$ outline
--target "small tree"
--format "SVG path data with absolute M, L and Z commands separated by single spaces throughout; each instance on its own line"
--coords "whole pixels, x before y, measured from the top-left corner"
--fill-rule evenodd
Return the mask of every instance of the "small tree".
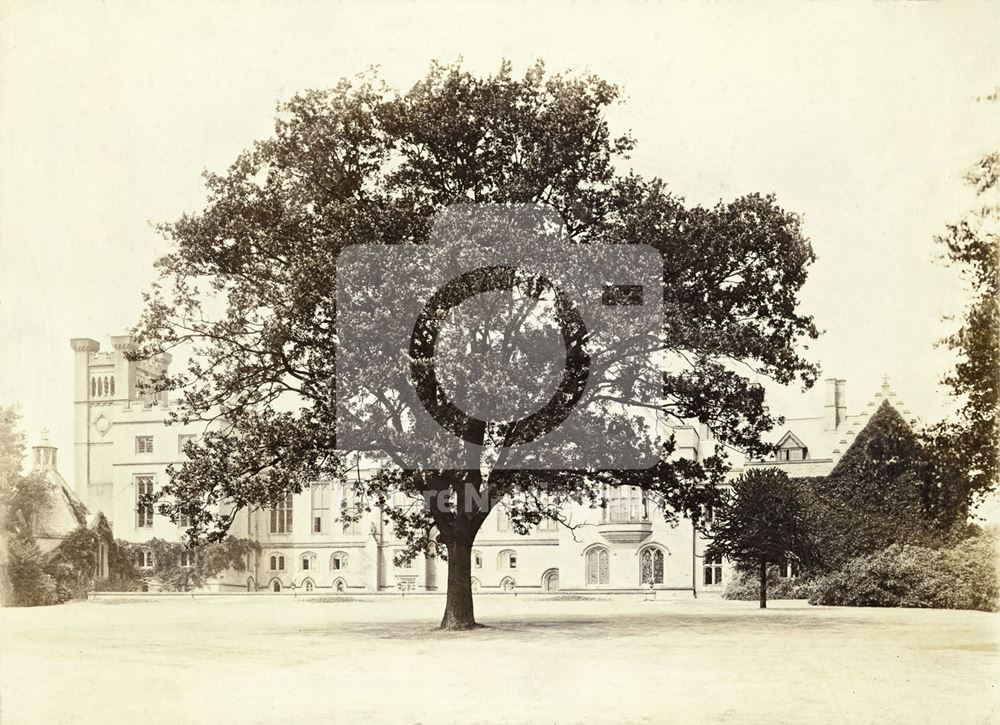
M 804 564 L 816 561 L 818 548 L 810 524 L 810 499 L 807 488 L 801 483 L 788 478 L 784 472 L 773 469 L 755 469 L 747 472 L 734 482 L 732 492 L 710 529 L 713 540 L 703 554 L 709 558 L 723 556 L 735 562 L 738 568 L 748 572 L 758 567 L 760 578 L 760 608 L 766 608 L 767 567 L 769 563 L 780 563 L 791 557 Z

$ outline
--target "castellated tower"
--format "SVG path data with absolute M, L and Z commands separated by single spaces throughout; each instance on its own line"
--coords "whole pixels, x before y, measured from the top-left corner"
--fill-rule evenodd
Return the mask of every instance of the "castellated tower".
M 155 536 L 170 540 L 178 540 L 182 529 L 164 517 L 140 505 L 139 496 L 155 491 L 167 481 L 166 466 L 183 461 L 183 445 L 188 438 L 203 431 L 203 426 L 165 425 L 170 409 L 166 393 L 151 393 L 143 385 L 167 373 L 171 358 L 167 354 L 148 361 L 129 361 L 125 356 L 133 347 L 130 336 L 111 337 L 111 350 L 101 351 L 99 342 L 88 338 L 74 338 L 70 342 L 74 355 L 74 479 L 76 490 L 91 512 L 103 512 L 113 526 L 116 537 L 133 541 L 144 541 Z

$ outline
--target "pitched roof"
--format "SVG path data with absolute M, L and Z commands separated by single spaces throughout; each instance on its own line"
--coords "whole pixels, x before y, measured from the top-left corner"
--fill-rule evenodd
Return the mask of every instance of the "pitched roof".
M 880 391 L 875 393 L 860 412 L 847 416 L 837 429 L 833 431 L 825 429 L 825 419 L 823 415 L 811 417 L 789 418 L 763 437 L 765 442 L 779 444 L 788 436 L 795 437 L 808 451 L 808 461 L 827 461 L 829 469 L 833 468 L 884 401 L 888 401 L 901 415 L 908 424 L 915 427 L 918 421 L 907 409 L 892 389 L 886 376 L 883 381 Z M 755 460 L 747 463 L 781 464 L 772 460 L 764 461 Z M 783 465 L 794 465 L 804 463 L 792 461 Z
M 52 486 L 51 493 L 51 505 L 46 511 L 35 523 L 34 530 L 34 536 L 41 538 L 60 538 L 72 532 L 81 525 L 86 525 L 88 509 L 56 469 L 50 468 L 41 472 Z

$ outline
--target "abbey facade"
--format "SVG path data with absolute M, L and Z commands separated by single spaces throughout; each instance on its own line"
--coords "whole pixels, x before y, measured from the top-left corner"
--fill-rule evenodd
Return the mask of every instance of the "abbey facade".
M 564 513 L 572 529 L 549 521 L 523 535 L 513 532 L 502 505 L 494 508 L 479 533 L 473 554 L 473 587 L 481 592 L 584 591 L 647 591 L 684 596 L 719 592 L 732 571 L 726 561 L 708 560 L 702 555 L 706 542 L 685 518 L 673 526 L 634 488 L 609 489 L 606 508 L 573 507 Z M 171 404 L 165 393 L 150 393 L 142 383 L 167 371 L 169 356 L 143 363 L 127 361 L 128 336 L 112 337 L 110 350 L 102 351 L 97 341 L 78 337 L 70 342 L 75 355 L 74 444 L 74 490 L 92 514 L 102 513 L 119 539 L 139 544 L 154 538 L 180 542 L 186 522 L 173 523 L 142 502 L 142 495 L 157 491 L 167 480 L 167 466 L 184 462 L 184 443 L 204 429 L 204 424 L 165 425 Z M 231 533 L 253 539 L 261 545 L 244 572 L 225 571 L 208 585 L 217 591 L 315 592 L 420 592 L 444 590 L 447 580 L 447 563 L 436 557 L 421 557 L 401 565 L 397 560 L 404 546 L 378 511 L 351 523 L 341 520 L 341 510 L 354 507 L 352 486 L 320 482 L 298 494 L 289 494 L 278 508 L 239 512 Z M 819 476 L 829 472 L 882 400 L 887 399 L 909 418 L 886 383 L 860 413 L 847 414 L 845 381 L 828 379 L 823 414 L 810 418 L 790 419 L 772 433 L 779 452 L 767 461 L 743 461 L 742 467 L 769 466 L 786 470 L 790 476 Z M 701 424 L 675 427 L 678 455 L 696 459 L 713 451 L 711 432 Z M 141 554 L 136 566 L 151 571 L 151 558 Z M 146 586 L 155 591 L 157 583 L 151 576 Z

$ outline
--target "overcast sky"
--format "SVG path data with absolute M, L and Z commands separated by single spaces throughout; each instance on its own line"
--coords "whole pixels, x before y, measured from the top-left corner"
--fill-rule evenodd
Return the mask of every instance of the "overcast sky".
M 489 73 L 508 57 L 519 72 L 539 57 L 553 70 L 593 71 L 622 87 L 626 102 L 608 116 L 616 131 L 631 130 L 640 144 L 632 160 L 638 172 L 660 176 L 691 202 L 709 204 L 751 192 L 774 192 L 783 206 L 800 214 L 818 257 L 801 301 L 826 332 L 809 352 L 827 375 L 847 379 L 849 413 L 863 408 L 887 373 L 904 403 L 926 421 L 939 417 L 945 398 L 937 382 L 952 360 L 933 343 L 952 328 L 940 318 L 960 311 L 963 298 L 954 273 L 936 263 L 932 238 L 973 202 L 960 177 L 982 153 L 1000 148 L 1000 106 L 974 101 L 1000 84 L 1000 6 L 994 3 L 744 4 L 528 4 L 240 2 L 5 2 L 2 16 L 2 86 L 0 90 L 0 404 L 20 403 L 31 443 L 44 425 L 62 452 L 62 473 L 72 471 L 72 336 L 105 340 L 134 324 L 153 274 L 151 262 L 168 248 L 150 226 L 200 208 L 204 201 L 201 170 L 222 170 L 250 143 L 271 133 L 276 104 L 303 88 L 329 86 L 374 64 L 394 87 L 407 88 L 424 74 L 430 61 L 463 59 L 470 69 Z M 823 392 L 775 391 L 772 407 L 790 416 L 819 414 Z

